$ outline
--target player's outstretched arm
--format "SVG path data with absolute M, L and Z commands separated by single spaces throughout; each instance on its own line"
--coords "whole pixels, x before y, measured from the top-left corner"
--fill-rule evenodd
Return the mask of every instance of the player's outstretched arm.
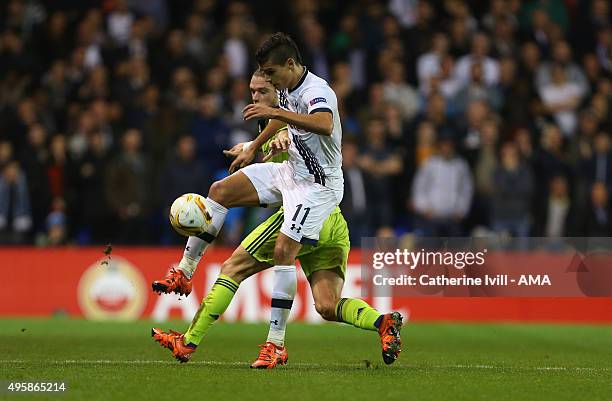
M 325 136 L 331 136 L 333 131 L 333 114 L 329 111 L 316 112 L 312 114 L 301 114 L 282 109 L 277 109 L 276 116 L 275 118 L 289 124 L 313 133 Z
M 280 121 L 317 134 L 326 136 L 330 136 L 333 131 L 333 117 L 331 110 L 327 111 L 316 112 L 312 114 L 303 114 L 293 112 L 279 108 L 274 108 L 259 104 L 248 104 L 243 111 L 245 120 L 257 118 L 268 118 Z
M 228 157 L 236 157 L 244 150 L 245 146 L 246 145 L 251 146 L 250 145 L 252 141 L 250 142 L 241 142 L 233 146 L 231 149 L 227 150 L 223 150 L 223 154 Z
M 287 129 L 283 129 L 277 133 L 277 137 L 270 142 L 270 149 L 268 153 L 264 157 L 262 161 L 266 162 L 278 155 L 288 150 L 291 143 Z
M 230 174 L 234 173 L 237 170 L 250 164 L 254 158 L 258 149 L 260 149 L 263 144 L 280 130 L 286 124 L 281 121 L 275 120 L 270 120 L 266 127 L 262 131 L 253 141 L 249 147 L 241 152 L 231 164 L 229 170 Z

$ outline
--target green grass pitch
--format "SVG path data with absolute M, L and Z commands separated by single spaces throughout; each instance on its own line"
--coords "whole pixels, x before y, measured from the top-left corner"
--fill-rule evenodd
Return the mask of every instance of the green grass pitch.
M 266 325 L 230 324 L 220 322 L 203 342 L 190 363 L 180 364 L 150 338 L 151 322 L 121 323 L 97 323 L 63 318 L 51 319 L 0 319 L 0 381 L 66 381 L 69 389 L 63 394 L 0 394 L 0 400 L 46 399 L 51 400 L 248 400 L 505 400 L 612 400 L 612 326 L 594 326 L 493 324 L 407 324 L 402 333 L 404 345 L 400 359 L 393 366 L 385 366 L 381 358 L 377 334 L 338 324 L 311 325 L 290 324 L 287 333 L 289 365 L 268 371 L 257 371 L 247 368 L 258 352 L 257 345 L 265 340 L 267 329 Z M 185 322 L 169 322 L 160 327 L 185 330 Z

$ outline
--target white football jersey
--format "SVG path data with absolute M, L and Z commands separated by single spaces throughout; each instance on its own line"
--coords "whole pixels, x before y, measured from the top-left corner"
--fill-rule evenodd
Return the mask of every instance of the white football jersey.
M 297 176 L 320 184 L 337 191 L 343 191 L 342 157 L 341 150 L 342 131 L 339 114 L 336 95 L 327 82 L 305 68 L 304 74 L 294 88 L 278 91 L 279 104 L 283 109 L 302 114 L 311 114 L 317 112 L 330 112 L 333 117 L 333 131 L 331 136 L 321 135 L 298 128 L 289 124 L 288 129 L 291 139 L 291 144 L 289 150 L 289 162 Z

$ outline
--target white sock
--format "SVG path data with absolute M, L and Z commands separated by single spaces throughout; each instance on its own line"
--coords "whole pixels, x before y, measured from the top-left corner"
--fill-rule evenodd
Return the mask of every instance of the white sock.
M 183 256 L 178 266 L 179 270 L 183 271 L 186 277 L 190 279 L 195 271 L 199 262 L 200 261 L 207 246 L 211 244 L 197 237 L 190 236 L 187 241 Z
M 179 263 L 178 269 L 182 270 L 186 277 L 190 279 L 197 268 L 199 262 L 204 254 L 206 249 L 216 237 L 223 225 L 228 209 L 207 197 L 204 203 L 212 218 L 212 222 L 208 227 L 207 231 L 198 237 L 189 236 L 183 257 Z
M 274 282 L 272 294 L 270 327 L 267 341 L 271 342 L 280 347 L 284 346 L 285 331 L 293 300 L 296 293 L 297 284 L 296 267 L 293 265 L 274 266 Z
M 228 209 L 213 200 L 209 198 L 205 198 L 204 203 L 212 218 L 212 221 L 208 228 L 205 232 L 216 238 L 224 223 L 226 216 L 228 212 Z M 207 240 L 206 236 L 201 235 L 199 236 L 205 240 Z M 211 240 L 206 242 L 212 242 Z

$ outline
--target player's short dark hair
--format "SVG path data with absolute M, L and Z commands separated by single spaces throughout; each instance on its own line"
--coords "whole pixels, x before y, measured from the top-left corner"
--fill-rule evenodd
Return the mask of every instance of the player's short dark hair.
M 301 65 L 302 62 L 301 55 L 297 46 L 290 36 L 281 32 L 276 32 L 263 42 L 255 54 L 256 60 L 259 65 L 263 65 L 267 62 L 271 62 L 280 65 L 285 63 L 287 59 L 291 58 Z

